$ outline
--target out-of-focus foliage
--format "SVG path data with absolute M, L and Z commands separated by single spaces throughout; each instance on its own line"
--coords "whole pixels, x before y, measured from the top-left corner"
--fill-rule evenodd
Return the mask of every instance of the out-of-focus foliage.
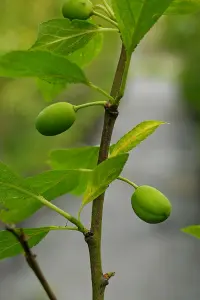
M 193 116 L 200 122 L 200 55 L 200 14 L 196 14 L 192 15 L 177 17 L 170 17 L 166 19 L 166 23 L 165 32 L 162 39 L 163 46 L 172 52 L 179 58 L 181 63 L 180 82 L 184 99 Z
M 9 164 L 17 171 L 24 174 L 37 173 L 46 167 L 45 162 L 50 150 L 56 148 L 73 146 L 77 143 L 82 141 L 91 134 L 91 130 L 98 117 L 102 116 L 103 112 L 102 108 L 89 108 L 78 112 L 78 117 L 75 126 L 67 133 L 51 138 L 41 136 L 35 129 L 35 119 L 38 114 L 44 107 L 49 104 L 45 101 L 36 81 L 31 79 L 21 79 L 13 80 L 0 78 L 0 118 L 1 122 L 0 131 L 1 138 L 0 159 Z M 22 50 L 30 48 L 34 43 L 37 36 L 39 24 L 50 19 L 62 18 L 61 10 L 62 0 L 50 0 L 46 1 L 34 0 L 0 0 L 0 53 L 16 50 Z M 101 54 L 95 60 L 93 64 L 86 69 L 87 76 L 107 90 L 110 87 L 113 75 L 115 63 L 113 59 L 113 53 L 116 53 L 117 60 L 117 35 L 108 32 L 105 36 L 105 45 Z M 66 101 L 77 104 L 88 101 L 102 100 L 98 93 L 91 91 L 86 87 L 80 85 L 76 86 L 71 86 L 61 94 L 55 98 L 55 101 Z M 102 21 L 96 18 L 97 23 Z M 47 100 L 50 95 L 46 95 Z M 106 66 L 106 75 L 105 72 L 105 64 Z

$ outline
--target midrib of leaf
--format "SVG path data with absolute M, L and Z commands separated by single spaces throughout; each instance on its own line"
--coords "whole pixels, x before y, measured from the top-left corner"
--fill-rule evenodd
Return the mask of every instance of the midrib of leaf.
M 86 32 L 88 33 L 84 32 L 83 34 L 83 32 L 72 35 L 68 37 L 66 37 L 60 38 L 55 41 L 47 43 L 45 44 L 47 45 L 51 45 L 61 42 L 69 40 L 77 37 L 83 35 L 83 36 L 87 34 L 92 33 L 99 31 L 100 33 L 100 30 L 91 30 L 89 31 Z M 47 36 L 50 34 L 43 34 L 43 36 L 47 35 Z M 52 36 L 55 37 L 57 36 Z
M 153 126 L 155 127 L 150 126 L 149 127 L 144 129 L 141 134 L 141 132 L 138 132 L 140 133 L 134 135 L 131 139 L 131 136 L 130 139 L 126 141 L 122 144 L 121 143 L 121 147 L 115 149 L 117 150 L 113 150 L 113 152 L 111 152 L 111 156 L 115 155 L 119 152 L 123 150 L 125 148 L 132 142 L 136 141 L 140 135 L 143 135 L 144 133 L 154 130 L 154 127 L 155 129 L 160 126 L 158 125 Z M 128 134 L 124 136 L 124 138 L 130 135 L 131 135 L 131 131 L 127 133 Z M 116 143 L 116 147 L 117 145 L 118 143 Z M 120 145 L 120 140 L 119 142 Z
M 6 186 L 10 187 L 23 193 L 26 195 L 30 196 L 30 197 L 34 198 L 44 205 L 53 210 L 65 218 L 69 220 L 71 219 L 71 215 L 66 212 L 55 205 L 53 204 L 42 196 L 38 196 L 20 187 L 18 187 L 14 185 L 2 182 L 0 182 L 1 185 L 2 183 Z
M 98 29 L 94 30 L 88 30 L 87 32 L 83 32 L 76 34 L 70 35 L 72 36 L 60 38 L 55 41 L 49 42 L 50 43 L 45 43 L 45 45 L 50 45 L 65 41 L 75 38 L 79 36 L 83 36 L 88 34 L 101 32 L 105 31 L 102 29 Z M 46 35 L 49 36 L 49 34 L 43 34 L 44 37 Z M 53 37 L 57 37 L 55 36 L 53 35 Z
M 28 191 L 23 188 L 7 183 L 3 182 L 0 182 L 0 185 L 3 185 L 11 188 L 15 190 L 19 191 L 28 196 L 35 198 L 35 199 L 40 201 L 40 203 L 41 201 L 42 203 L 41 198 L 43 198 L 42 196 L 38 196 Z
M 144 1 L 143 4 L 143 5 L 140 11 L 140 15 L 137 22 L 135 22 L 135 27 L 133 35 L 133 39 L 132 37 L 133 41 L 131 47 L 131 52 L 134 45 L 134 40 L 135 32 L 137 32 L 138 27 L 141 19 L 142 19 L 143 12 L 146 4 L 148 0 L 142 0 Z

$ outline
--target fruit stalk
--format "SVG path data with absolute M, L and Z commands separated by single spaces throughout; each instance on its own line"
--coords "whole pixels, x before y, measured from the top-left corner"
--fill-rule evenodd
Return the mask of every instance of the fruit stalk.
M 106 0 L 102 0 L 104 5 L 112 18 L 115 19 L 115 17 L 114 13 L 112 9 L 109 5 Z
M 135 183 L 131 181 L 126 178 L 120 176 L 119 175 L 118 180 L 120 180 L 127 183 L 128 184 L 134 187 L 134 189 L 137 189 L 138 187 L 136 183 L 135 185 Z
M 101 194 L 98 198 L 94 200 L 92 210 L 91 225 L 90 234 L 85 237 L 87 243 L 89 248 L 90 262 L 93 293 L 93 300 L 104 300 L 105 285 L 103 285 L 104 281 L 102 268 L 101 253 L 101 246 L 102 224 L 104 197 L 105 194 Z M 109 107 L 105 109 L 104 123 L 101 140 L 98 162 L 99 164 L 108 158 L 109 149 L 112 135 L 114 127 L 118 114 L 118 107 L 120 100 L 121 95 L 123 94 L 122 87 L 126 81 L 129 66 L 130 62 L 130 56 L 129 58 L 123 44 L 117 69 L 115 75 L 111 92 L 111 96 L 115 99 L 115 102 Z
M 90 102 L 75 106 L 74 105 L 74 109 L 76 112 L 81 109 L 93 106 L 104 106 L 108 103 L 105 101 L 97 101 L 95 102 Z
M 101 18 L 112 24 L 114 26 L 118 28 L 118 26 L 117 22 L 116 22 L 108 17 L 102 14 L 97 12 L 98 11 L 93 11 L 93 15 Z

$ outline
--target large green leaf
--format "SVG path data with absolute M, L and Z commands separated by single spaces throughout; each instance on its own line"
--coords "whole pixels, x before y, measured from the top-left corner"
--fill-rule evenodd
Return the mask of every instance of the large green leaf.
M 14 222 L 12 219 L 12 214 L 14 207 L 19 205 L 20 209 L 21 207 L 21 200 L 24 204 L 24 202 L 30 203 L 30 197 L 23 195 L 25 194 L 20 191 L 24 188 L 23 184 L 23 180 L 11 171 L 7 166 L 0 162 L 0 220 L 10 223 Z M 9 215 L 10 219 L 6 216 Z
M 97 34 L 99 35 L 95 35 L 84 47 L 84 48 L 79 49 L 76 51 L 68 55 L 67 58 L 71 61 L 82 67 L 83 67 L 91 63 L 93 59 L 95 59 L 101 51 L 103 43 L 103 35 L 101 34 Z
M 82 67 L 90 63 L 99 53 L 102 47 L 103 36 L 102 33 L 105 29 L 86 21 L 79 20 L 75 20 L 71 21 L 68 19 L 55 19 L 42 23 L 39 28 L 38 38 L 36 42 L 30 50 L 39 51 L 48 51 L 60 55 L 64 56 L 71 61 Z M 43 80 L 38 80 L 38 86 L 42 94 L 46 101 L 51 101 L 66 88 L 66 84 L 60 83 L 54 84 L 46 82 Z
M 0 260 L 5 258 L 12 257 L 21 253 L 23 253 L 23 251 L 22 247 L 13 234 L 5 230 L 1 230 L 0 233 Z M 29 247 L 31 248 L 37 245 L 40 241 L 44 239 L 49 232 L 53 230 L 66 230 L 68 229 L 64 227 L 50 226 L 52 227 L 31 228 L 23 229 L 23 231 L 26 236 L 26 238 L 28 242 Z M 17 232 L 20 233 L 20 229 L 16 229 Z
M 194 237 L 198 239 L 200 239 L 200 225 L 191 225 L 193 226 L 189 226 L 180 230 L 184 231 L 183 232 L 193 236 Z
M 169 7 L 166 11 L 165 14 L 190 14 L 195 13 L 199 11 L 200 11 L 200 0 L 173 0 L 173 1 Z
M 65 90 L 67 86 L 66 83 L 62 83 L 52 84 L 46 81 L 39 79 L 37 79 L 37 84 L 38 88 L 40 91 L 42 95 L 45 100 L 45 101 L 50 102 L 63 91 Z
M 23 251 L 22 247 L 13 234 L 5 230 L 1 230 L 3 231 L 0 231 L 0 259 L 4 259 L 10 257 L 23 253 Z M 34 228 L 30 229 L 24 229 L 24 234 L 25 232 L 28 242 L 30 248 L 31 248 L 38 244 L 41 240 L 45 238 L 45 237 L 48 233 L 50 229 L 48 228 Z M 19 232 L 19 228 L 17 231 Z
M 53 19 L 55 20 L 50 20 L 40 25 L 39 30 L 38 38 L 36 42 L 32 47 L 31 50 L 46 50 L 60 55 L 67 56 L 81 48 L 85 47 L 88 43 L 91 40 L 97 35 L 103 31 L 103 29 L 94 24 L 90 23 L 86 21 L 76 20 L 71 21 L 68 19 Z
M 129 132 L 122 137 L 116 144 L 112 146 L 111 151 L 111 156 L 115 156 L 119 154 L 128 152 L 130 151 L 139 144 L 152 134 L 160 125 L 165 124 L 165 122 L 152 120 L 153 121 L 145 121 L 139 124 Z
M 125 165 L 129 155 L 126 153 L 108 159 L 103 162 L 100 164 L 91 172 L 89 181 L 84 196 L 80 210 L 81 211 L 85 205 L 86 205 L 92 201 L 105 192 L 111 182 L 112 183 L 119 176 L 123 169 L 124 165 Z
M 79 186 L 72 191 L 72 193 L 77 195 L 81 194 L 85 191 L 87 184 L 89 178 L 90 170 L 95 168 L 97 164 L 98 158 L 99 148 L 98 146 L 96 147 L 89 147 L 75 148 L 65 149 L 55 150 L 50 153 L 50 157 L 49 162 L 48 162 L 53 169 L 67 170 L 72 169 L 85 169 L 86 171 L 82 174 L 80 179 Z
M 42 207 L 41 198 L 45 196 L 47 197 L 47 200 L 52 200 L 74 188 L 76 186 L 79 179 L 80 171 L 54 171 L 46 172 L 42 174 L 35 177 L 29 178 L 25 180 L 19 177 L 12 172 L 7 166 L 0 162 L 0 220 L 5 223 L 12 223 L 16 224 L 24 220 L 30 216 Z
M 88 81 L 85 76 L 82 70 L 75 64 L 70 61 L 64 57 L 56 55 L 52 53 L 44 51 L 14 51 L 0 57 L 0 77 L 36 77 L 47 81 L 48 82 L 56 84 L 73 83 L 79 83 L 88 84 Z
M 144 36 L 158 20 L 164 13 L 173 0 L 116 0 L 112 0 L 112 4 L 119 26 L 122 36 L 122 38 L 129 53 L 131 53 L 135 48 Z
M 82 169 L 80 170 L 57 170 L 47 171 L 45 172 L 32 177 L 29 177 L 25 179 L 26 184 L 30 186 L 30 188 L 46 199 L 50 201 L 55 199 L 58 197 L 68 193 L 77 187 L 81 178 L 86 172 L 86 171 Z
M 67 59 L 68 59 L 72 62 L 75 63 L 81 67 L 83 67 L 89 64 L 100 52 L 102 48 L 103 42 L 103 35 L 99 33 L 99 34 L 94 35 L 94 36 L 83 48 L 79 49 L 72 53 L 68 54 Z M 61 83 L 53 84 L 43 80 L 39 79 L 37 81 L 38 87 L 45 100 L 48 102 L 50 102 L 57 96 L 67 88 L 67 84 L 65 83 Z

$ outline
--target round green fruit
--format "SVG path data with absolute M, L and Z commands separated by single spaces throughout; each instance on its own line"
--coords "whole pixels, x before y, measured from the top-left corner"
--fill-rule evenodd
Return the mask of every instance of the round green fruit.
M 51 105 L 47 107 L 42 111 L 41 111 L 36 120 L 36 128 L 42 135 L 47 136 L 54 136 L 60 134 L 64 132 L 72 126 L 75 121 L 76 117 L 76 114 L 73 105 L 69 103 L 63 102 L 59 102 L 61 103 L 56 103 Z
M 93 11 L 93 5 L 91 1 L 89 0 L 66 0 L 62 8 L 62 13 L 64 17 L 69 19 L 71 20 L 76 19 L 85 20 L 89 18 L 92 15 Z
M 164 221 L 170 216 L 171 210 L 171 204 L 167 198 L 161 192 L 154 188 L 150 186 L 144 186 L 146 185 L 142 186 L 139 186 L 136 190 L 132 196 L 131 203 L 132 201 L 132 207 L 137 216 L 144 221 L 148 223 L 153 224 L 160 223 Z

